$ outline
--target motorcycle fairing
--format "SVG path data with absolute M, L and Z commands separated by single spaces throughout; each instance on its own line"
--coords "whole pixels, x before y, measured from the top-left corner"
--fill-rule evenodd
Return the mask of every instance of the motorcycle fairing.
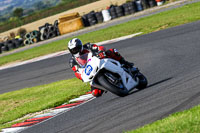
M 121 64 L 117 61 L 109 58 L 105 59 L 100 59 L 94 56 L 92 58 L 92 55 L 88 54 L 88 58 L 87 67 L 86 65 L 85 70 L 82 70 L 82 78 L 84 82 L 90 82 L 91 85 L 93 83 L 91 82 L 93 79 L 101 69 L 105 69 L 114 73 L 116 73 L 120 75 L 122 80 L 123 84 L 128 91 L 137 86 L 138 82 L 137 82 L 125 71 L 121 68 Z
M 122 80 L 123 84 L 128 91 L 132 89 L 133 88 L 139 84 L 125 71 L 124 70 L 121 66 L 121 65 L 118 61 L 111 59 L 104 59 L 102 60 L 101 61 L 101 69 L 103 68 L 114 73 L 116 73 L 120 75 Z

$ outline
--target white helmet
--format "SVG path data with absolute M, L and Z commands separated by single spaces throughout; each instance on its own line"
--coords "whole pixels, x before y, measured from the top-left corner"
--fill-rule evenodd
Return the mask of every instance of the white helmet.
M 81 52 L 82 52 L 83 48 L 83 46 L 81 40 L 77 38 L 75 38 L 71 40 L 68 42 L 68 48 L 71 54 L 76 57 L 79 57 Z

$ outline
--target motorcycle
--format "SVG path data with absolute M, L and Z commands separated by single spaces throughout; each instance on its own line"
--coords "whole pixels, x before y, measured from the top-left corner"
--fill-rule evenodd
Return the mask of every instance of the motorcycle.
M 134 67 L 130 68 L 127 68 L 119 63 L 119 62 L 115 60 L 110 58 L 106 58 L 100 59 L 92 54 L 93 53 L 88 53 L 81 55 L 77 60 L 77 61 L 81 67 L 78 69 L 81 74 L 83 82 L 90 82 L 90 85 L 102 90 L 109 91 L 112 93 L 121 97 L 127 96 L 130 92 L 132 89 L 136 88 L 140 90 L 146 88 L 146 87 L 148 83 L 147 79 L 138 69 Z

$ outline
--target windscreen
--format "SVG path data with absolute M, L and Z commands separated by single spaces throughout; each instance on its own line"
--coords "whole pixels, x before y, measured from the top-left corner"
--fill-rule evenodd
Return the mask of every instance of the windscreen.
M 84 54 L 77 58 L 76 59 L 81 66 L 82 64 L 82 68 L 83 66 L 84 68 L 87 63 L 88 53 L 87 53 L 85 54 Z

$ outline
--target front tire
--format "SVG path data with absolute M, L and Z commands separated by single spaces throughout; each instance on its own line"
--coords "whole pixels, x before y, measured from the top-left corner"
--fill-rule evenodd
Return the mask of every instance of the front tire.
M 121 97 L 127 96 L 129 94 L 128 91 L 129 90 L 123 89 L 122 89 L 116 86 L 109 82 L 107 78 L 104 74 L 100 73 L 97 78 L 98 82 L 106 89 L 112 93 Z
M 146 77 L 141 73 L 139 72 L 136 77 L 137 78 L 139 79 L 139 83 L 136 88 L 140 90 L 141 90 L 147 87 L 148 82 Z

